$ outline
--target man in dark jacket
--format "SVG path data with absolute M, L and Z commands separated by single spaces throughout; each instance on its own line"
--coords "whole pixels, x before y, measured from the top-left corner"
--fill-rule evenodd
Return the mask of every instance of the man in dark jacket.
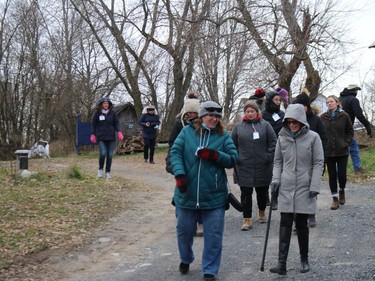
M 354 84 L 351 84 L 345 88 L 340 94 L 340 101 L 343 109 L 349 116 L 353 125 L 356 117 L 363 125 L 366 129 L 369 136 L 372 137 L 372 127 L 370 122 L 366 118 L 363 114 L 363 112 L 358 99 L 357 98 L 357 92 L 362 89 L 358 85 Z M 353 163 L 355 174 L 359 174 L 364 172 L 364 168 L 361 167 L 360 154 L 357 140 L 353 138 L 350 147 L 350 155 Z

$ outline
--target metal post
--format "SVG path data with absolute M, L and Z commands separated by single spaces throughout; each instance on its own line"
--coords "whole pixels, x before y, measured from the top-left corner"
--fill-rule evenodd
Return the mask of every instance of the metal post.
M 15 150 L 16 158 L 16 171 L 17 173 L 21 173 L 24 171 L 28 171 L 28 158 L 29 150 L 17 150 L 16 152 Z

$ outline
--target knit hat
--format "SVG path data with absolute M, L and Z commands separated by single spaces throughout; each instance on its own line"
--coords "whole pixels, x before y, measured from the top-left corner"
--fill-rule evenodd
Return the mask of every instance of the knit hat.
M 309 96 L 305 93 L 303 92 L 297 96 L 294 101 L 294 104 L 301 104 L 307 107 L 308 108 L 310 108 L 310 103 Z
M 191 99 L 186 99 L 184 105 L 184 112 L 194 112 L 198 113 L 200 109 L 200 104 L 198 99 L 193 98 Z
M 215 115 L 219 117 L 222 117 L 222 108 L 220 105 L 213 101 L 208 101 L 201 103 L 200 110 L 200 111 L 198 115 L 199 118 L 203 117 L 209 114 Z
M 258 114 L 259 112 L 259 108 L 256 103 L 256 100 L 249 100 L 245 103 L 244 107 L 244 111 L 245 113 L 246 109 L 250 107 L 257 111 Z
M 280 94 L 280 96 L 283 101 L 284 102 L 288 102 L 288 91 L 286 89 L 279 87 L 275 89 L 277 90 L 276 91 Z
M 351 91 L 357 90 L 361 90 L 361 88 L 356 84 L 350 84 L 346 87 L 344 87 L 348 90 L 352 90 Z
M 255 97 L 256 95 L 259 99 L 260 98 L 265 96 L 265 92 L 263 88 L 259 87 L 258 87 L 255 92 Z
M 271 90 L 267 92 L 266 96 L 266 100 L 269 102 L 271 102 L 276 95 L 280 96 L 281 97 L 279 93 L 278 92 L 274 90 Z

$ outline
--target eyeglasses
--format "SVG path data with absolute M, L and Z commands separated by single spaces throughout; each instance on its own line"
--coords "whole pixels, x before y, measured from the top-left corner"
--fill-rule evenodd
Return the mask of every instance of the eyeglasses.
M 299 123 L 298 121 L 294 120 L 288 120 L 286 122 L 289 126 L 291 124 L 295 125 Z
M 216 108 L 218 107 L 209 107 L 204 109 L 209 112 L 216 112 L 221 113 L 222 111 L 222 107 Z

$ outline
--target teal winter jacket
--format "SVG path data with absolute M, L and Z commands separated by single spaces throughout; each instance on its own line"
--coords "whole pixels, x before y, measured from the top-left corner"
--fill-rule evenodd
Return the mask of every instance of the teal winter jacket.
M 181 208 L 192 209 L 212 209 L 224 207 L 226 205 L 228 196 L 227 179 L 225 168 L 232 168 L 237 160 L 238 156 L 237 151 L 232 139 L 227 131 L 220 135 L 215 132 L 215 130 L 210 130 L 202 127 L 198 134 L 192 124 L 184 127 L 173 144 L 171 151 L 171 163 L 174 176 L 186 175 L 188 182 L 188 191 L 182 194 L 176 186 L 174 193 L 174 203 Z M 207 160 L 203 160 L 196 155 L 196 150 L 204 147 L 218 151 L 219 157 L 217 161 Z

